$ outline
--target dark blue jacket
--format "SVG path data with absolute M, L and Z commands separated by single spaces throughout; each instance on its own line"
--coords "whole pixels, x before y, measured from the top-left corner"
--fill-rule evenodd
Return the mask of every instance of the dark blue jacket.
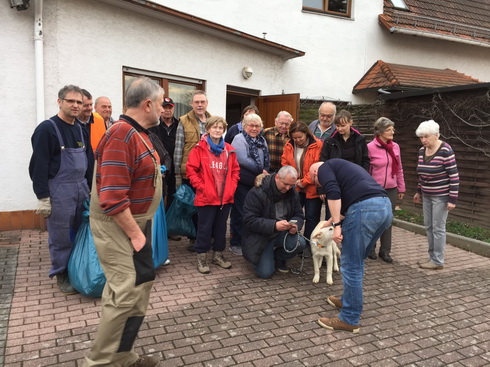
M 245 199 L 243 210 L 243 222 L 242 243 L 241 245 L 244 258 L 254 265 L 257 264 L 264 249 L 267 245 L 278 233 L 275 228 L 275 223 L 279 220 L 276 216 L 274 193 L 275 178 L 276 174 L 264 176 L 263 181 L 257 183 L 248 193 Z M 304 215 L 300 203 L 298 192 L 293 188 L 285 193 L 281 201 L 283 201 L 286 209 L 286 220 L 296 219 L 297 221 L 298 231 L 302 228 L 304 220 Z

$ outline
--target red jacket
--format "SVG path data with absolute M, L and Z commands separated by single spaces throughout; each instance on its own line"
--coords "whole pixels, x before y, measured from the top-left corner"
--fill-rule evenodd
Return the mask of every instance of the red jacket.
M 309 170 L 312 164 L 320 161 L 320 154 L 323 146 L 323 142 L 315 137 L 314 140 L 310 139 L 304 155 L 303 166 L 302 164 L 301 184 L 305 189 L 307 199 L 318 198 L 318 196 L 315 184 L 310 178 L 309 174 Z M 283 153 L 281 159 L 282 166 L 289 165 L 297 168 L 294 157 L 294 146 L 293 148 L 294 141 L 289 140 L 284 147 Z M 297 186 L 297 191 L 301 191 L 301 187 Z
M 192 185 L 196 190 L 196 194 L 194 204 L 195 206 L 218 205 L 222 205 L 234 202 L 234 195 L 238 184 L 240 168 L 236 156 L 235 149 L 229 144 L 225 142 L 225 150 L 222 154 L 227 154 L 227 163 L 226 176 L 224 184 L 223 196 L 219 198 L 215 185 L 215 181 L 210 166 L 209 146 L 207 142 L 207 133 L 201 139 L 197 145 L 190 152 L 186 167 L 186 174 Z

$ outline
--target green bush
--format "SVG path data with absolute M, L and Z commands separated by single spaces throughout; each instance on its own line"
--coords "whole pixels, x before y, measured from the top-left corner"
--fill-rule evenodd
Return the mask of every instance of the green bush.
M 483 228 L 449 220 L 447 223 L 446 228 L 447 232 L 478 240 L 490 243 L 490 230 Z M 408 222 L 420 225 L 423 225 L 423 215 L 418 213 L 414 213 L 404 210 L 396 210 L 395 213 L 395 218 Z

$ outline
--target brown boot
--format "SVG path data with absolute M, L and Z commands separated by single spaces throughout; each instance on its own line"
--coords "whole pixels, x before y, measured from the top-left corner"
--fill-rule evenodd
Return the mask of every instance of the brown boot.
M 338 297 L 333 296 L 329 296 L 328 298 L 327 296 L 327 302 L 331 305 L 337 308 L 338 309 L 342 309 L 342 302 L 340 298 Z
M 318 321 L 319 325 L 327 329 L 333 330 L 337 330 L 346 331 L 354 333 L 359 333 L 360 327 L 361 326 L 355 325 L 351 325 L 346 323 L 342 321 L 337 317 L 332 317 L 334 318 L 320 318 Z

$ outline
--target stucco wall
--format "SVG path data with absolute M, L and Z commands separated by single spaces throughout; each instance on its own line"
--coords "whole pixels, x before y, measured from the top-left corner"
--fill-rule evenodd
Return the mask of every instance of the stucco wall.
M 226 86 L 231 85 L 260 90 L 265 94 L 280 93 L 284 85 L 284 59 L 264 52 L 244 48 L 234 44 L 150 18 L 94 1 L 52 0 L 44 2 L 44 40 L 45 104 L 46 118 L 57 113 L 57 92 L 64 84 L 75 84 L 90 91 L 94 97 L 105 95 L 113 101 L 113 118 L 118 117 L 122 109 L 122 70 L 123 66 L 201 79 L 205 80 L 209 103 L 208 109 L 211 113 L 224 116 L 226 109 Z M 28 165 L 31 154 L 30 138 L 35 127 L 41 121 L 36 121 L 34 77 L 33 6 L 28 10 L 21 12 L 9 8 L 7 3 L 2 1 L 0 7 L 1 23 L 7 25 L 8 33 L 0 36 L 0 48 L 14 52 L 4 54 L 0 61 L 1 70 L 6 76 L 0 85 L 2 104 L 0 115 L 2 166 L 0 212 L 35 209 L 37 203 L 28 174 Z M 240 72 L 245 65 L 251 66 L 256 71 L 251 79 L 245 81 Z
M 8 1 L 0 1 L 0 48 L 2 52 L 0 58 L 0 135 L 1 139 L 0 150 L 0 210 L 20 210 L 32 204 L 32 196 L 28 193 L 32 191 L 27 169 L 30 156 L 30 137 L 36 124 L 36 106 L 34 76 L 33 11 L 18 12 L 14 9 L 10 9 Z
M 305 56 L 291 60 L 287 63 L 288 83 L 286 89 L 288 93 L 301 92 L 301 98 L 327 97 L 336 100 L 351 101 L 355 103 L 372 102 L 361 95 L 351 95 L 352 88 L 374 63 L 378 60 L 394 63 L 436 68 L 449 68 L 474 77 L 484 82 L 490 81 L 490 49 L 442 40 L 396 34 L 391 34 L 378 24 L 378 15 L 383 12 L 383 0 L 353 0 L 352 19 L 302 12 L 302 0 L 232 0 L 207 0 L 204 7 L 202 0 L 156 0 L 160 4 L 262 37 L 262 32 L 267 32 L 266 39 L 305 51 Z
M 370 102 L 364 97 L 351 95 L 352 88 L 376 60 L 437 68 L 451 68 L 485 81 L 490 81 L 490 49 L 438 40 L 390 34 L 379 26 L 377 17 L 382 11 L 382 0 L 364 1 L 355 0 L 352 20 L 301 12 L 302 0 L 185 0 L 160 0 L 161 4 L 261 37 L 263 32 L 267 32 L 266 39 L 307 52 L 305 56 L 285 61 L 281 58 L 192 31 L 93 0 L 44 0 L 44 32 L 45 104 L 46 118 L 57 113 L 56 95 L 64 84 L 76 84 L 89 90 L 94 96 L 107 95 L 113 102 L 114 117 L 118 116 L 122 108 L 122 66 L 130 67 L 206 80 L 210 112 L 225 115 L 227 85 L 260 90 L 263 95 L 300 92 L 302 98 L 327 98 L 357 103 Z M 37 123 L 36 119 L 33 28 L 34 1 L 29 10 L 20 12 L 9 8 L 8 1 L 0 1 L 0 17 L 3 31 L 0 35 L 0 49 L 4 51 L 0 60 L 2 79 L 0 83 L 0 129 L 2 140 L 0 151 L 2 162 L 0 212 L 33 209 L 36 203 L 27 170 L 31 152 L 30 137 Z M 255 75 L 247 81 L 242 78 L 241 71 L 244 66 L 252 67 Z

